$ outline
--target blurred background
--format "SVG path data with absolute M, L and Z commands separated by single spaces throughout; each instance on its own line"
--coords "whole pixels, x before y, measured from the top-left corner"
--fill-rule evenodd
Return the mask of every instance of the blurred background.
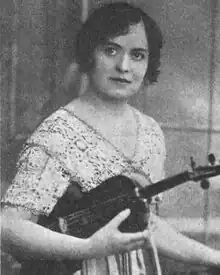
M 165 42 L 162 53 L 161 74 L 158 83 L 152 86 L 144 88 L 139 95 L 131 100 L 131 104 L 157 120 L 160 124 L 165 134 L 167 151 L 166 175 L 170 176 L 190 168 L 190 157 L 193 157 L 198 165 L 208 165 L 207 157 L 210 152 L 216 155 L 216 165 L 220 160 L 220 1 L 216 0 L 139 0 L 128 2 L 138 5 L 157 21 L 162 30 Z M 22 144 L 43 119 L 58 108 L 74 98 L 84 89 L 85 78 L 75 71 L 74 62 L 74 40 L 81 23 L 87 16 L 89 11 L 103 3 L 116 1 L 80 0 L 1 0 L 1 52 L 0 67 L 1 79 L 0 83 L 1 101 L 1 190 L 2 196 L 10 184 L 15 172 L 15 163 Z M 210 181 L 210 188 L 206 190 L 201 189 L 200 183 L 189 182 L 164 193 L 163 201 L 159 203 L 159 215 L 164 217 L 182 232 L 212 247 L 220 249 L 220 179 L 216 178 Z M 165 274 L 205 274 L 193 267 L 161 258 Z M 2 270 L 3 274 L 16 274 L 20 266 L 8 256 L 7 262 L 3 253 Z

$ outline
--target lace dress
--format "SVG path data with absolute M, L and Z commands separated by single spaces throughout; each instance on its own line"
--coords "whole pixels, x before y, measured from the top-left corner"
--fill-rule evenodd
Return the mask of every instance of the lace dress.
M 151 118 L 142 114 L 136 110 L 140 126 L 138 144 L 135 157 L 131 160 L 127 158 L 95 130 L 75 115 L 64 108 L 61 108 L 50 116 L 41 124 L 27 141 L 21 153 L 17 166 L 17 173 L 14 179 L 13 183 L 7 191 L 2 202 L 4 206 L 22 207 L 37 215 L 49 216 L 57 202 L 65 192 L 71 181 L 77 181 L 84 192 L 88 192 L 99 185 L 110 177 L 122 174 L 126 171 L 130 172 L 139 170 L 149 176 L 152 182 L 159 181 L 163 176 L 163 167 L 165 156 L 165 150 L 163 133 L 157 123 Z M 82 269 L 77 271 L 74 275 L 90 275 L 95 274 L 110 275 L 143 275 L 156 274 L 156 265 L 155 257 L 157 258 L 156 251 L 150 240 L 149 245 L 146 249 L 140 249 L 132 251 L 128 253 L 114 255 L 100 259 L 94 259 L 83 261 Z M 149 230 L 153 224 L 149 223 Z M 67 275 L 61 272 L 57 274 Z

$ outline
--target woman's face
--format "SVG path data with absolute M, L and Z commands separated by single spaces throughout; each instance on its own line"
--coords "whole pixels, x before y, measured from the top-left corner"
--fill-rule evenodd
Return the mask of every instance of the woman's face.
M 100 94 L 109 98 L 126 100 L 131 96 L 137 93 L 143 81 L 147 69 L 148 61 L 148 43 L 143 23 L 138 23 L 138 24 L 130 26 L 128 34 L 118 36 L 109 40 L 103 45 L 97 47 L 94 53 L 94 66 L 90 73 L 91 84 L 93 85 L 94 90 Z

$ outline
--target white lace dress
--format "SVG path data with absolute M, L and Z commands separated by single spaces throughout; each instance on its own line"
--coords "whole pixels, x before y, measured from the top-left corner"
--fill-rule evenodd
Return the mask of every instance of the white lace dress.
M 131 160 L 127 158 L 115 148 L 95 130 L 84 122 L 79 119 L 75 114 L 70 112 L 63 107 L 49 117 L 41 124 L 27 141 L 23 149 L 17 166 L 18 170 L 13 182 L 2 200 L 3 205 L 8 206 L 23 207 L 29 210 L 34 214 L 49 216 L 54 207 L 59 199 L 64 193 L 72 180 L 77 181 L 81 187 L 83 191 L 87 192 L 96 187 L 110 177 L 122 174 L 126 171 L 134 171 L 139 170 L 149 176 L 152 182 L 159 181 L 163 176 L 163 168 L 165 156 L 165 150 L 163 133 L 157 123 L 151 118 L 142 114 L 136 110 L 140 122 L 139 137 L 139 141 L 135 157 Z M 98 274 L 106 275 L 110 274 L 121 275 L 141 275 L 156 274 L 155 267 L 155 247 L 152 251 L 150 242 L 148 248 L 136 250 L 124 254 L 114 255 L 100 259 L 93 259 L 83 262 L 82 269 L 74 274 L 84 274 L 89 275 Z M 152 225 L 149 222 L 149 229 Z

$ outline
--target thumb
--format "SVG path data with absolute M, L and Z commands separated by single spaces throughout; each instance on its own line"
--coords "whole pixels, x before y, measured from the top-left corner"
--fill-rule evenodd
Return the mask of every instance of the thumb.
M 130 214 L 131 210 L 130 212 L 130 209 L 126 209 L 121 212 L 115 217 L 110 221 L 110 224 L 114 226 L 114 227 L 118 227 Z

